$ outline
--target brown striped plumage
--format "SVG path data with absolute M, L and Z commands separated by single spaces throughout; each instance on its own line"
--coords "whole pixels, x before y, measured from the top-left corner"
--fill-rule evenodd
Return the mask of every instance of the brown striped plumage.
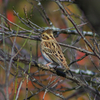
M 41 49 L 40 47 L 41 51 L 41 52 L 45 60 L 50 63 L 54 63 L 61 66 L 65 68 L 65 72 L 67 70 L 69 70 L 69 68 L 67 64 L 66 60 L 62 52 L 62 50 L 60 46 L 57 42 L 53 35 L 53 34 L 52 30 L 49 29 L 45 31 L 41 34 L 41 41 L 42 39 L 40 46 L 41 44 Z

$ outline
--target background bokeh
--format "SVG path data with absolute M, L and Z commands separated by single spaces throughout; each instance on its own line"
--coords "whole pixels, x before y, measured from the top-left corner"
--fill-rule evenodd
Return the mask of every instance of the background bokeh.
M 25 18 L 26 18 L 24 10 L 25 8 L 27 12 L 27 17 L 34 23 L 40 26 L 41 27 L 48 27 L 48 26 L 38 10 L 41 10 L 38 6 L 37 2 L 34 0 L 0 0 L 0 14 L 4 15 L 5 16 L 11 21 L 28 30 L 31 30 L 26 25 L 22 24 L 20 20 L 14 14 L 13 9 L 18 13 L 20 17 Z M 48 0 L 41 0 L 41 2 L 47 14 L 54 26 L 54 27 L 62 29 L 74 27 L 73 26 L 71 23 L 62 13 L 58 6 L 55 2 Z M 20 53 L 27 58 L 31 59 L 30 58 L 30 54 L 32 54 L 32 59 L 33 59 L 40 63 L 46 63 L 42 56 L 41 55 L 40 48 L 39 43 L 40 45 L 40 41 L 32 40 L 28 40 L 27 42 Z M 18 100 L 22 100 L 25 99 L 26 93 L 27 81 L 26 77 L 23 77 L 25 78 L 19 76 L 16 81 L 16 79 L 11 73 L 10 75 L 9 80 L 9 91 L 10 100 L 14 100 L 13 97 L 14 99 L 15 88 L 18 88 L 20 84 L 21 80 L 22 82 L 22 86 L 20 91 Z M 63 2 L 63 5 L 68 7 L 66 7 L 66 8 L 73 19 L 77 24 L 78 25 L 84 22 L 84 18 L 82 21 L 82 16 L 84 17 L 83 13 L 81 12 L 77 6 L 77 5 L 71 3 L 65 2 Z M 90 57 L 86 57 L 86 58 L 74 64 L 70 68 L 74 69 L 79 68 L 85 70 L 91 70 L 96 72 L 97 71 L 96 69 L 91 62 L 91 61 Z M 79 37 L 80 36 L 62 33 L 56 38 L 58 40 L 57 41 L 71 45 L 75 43 L 75 42 Z M 85 55 L 84 54 L 84 53 L 67 48 L 67 49 L 64 53 L 65 56 L 67 61 L 68 61 L 68 65 L 73 59 L 78 59 Z M 5 75 L 6 71 L 3 68 L 3 67 L 0 67 L 0 84 L 4 84 L 4 86 L 2 89 L 3 92 L 6 93 L 5 82 L 6 82 Z M 43 77 L 36 75 L 38 76 L 33 76 L 45 85 L 48 85 L 49 80 L 49 78 L 48 81 L 45 81 L 45 79 L 52 77 L 50 81 L 52 81 L 55 79 L 55 75 L 54 78 L 49 71 L 48 74 L 48 75 Z M 11 53 L 12 46 L 13 40 L 14 42 L 14 37 L 11 38 L 6 40 L 5 43 L 5 48 L 7 53 Z M 85 44 L 83 40 L 81 39 L 73 46 L 76 46 L 91 51 Z M 61 100 L 51 93 L 47 92 L 44 100 Z M 24 44 L 25 40 L 26 39 L 18 37 L 17 36 L 16 41 L 17 48 L 19 48 Z M 22 63 L 18 63 L 17 61 L 16 66 L 14 64 L 13 67 L 11 70 L 11 71 L 14 75 L 16 72 L 15 68 L 13 68 L 17 66 L 17 63 L 19 67 L 20 66 L 25 69 L 28 69 L 28 66 Z M 31 98 L 30 100 L 42 100 L 43 96 L 45 91 L 41 91 L 41 92 Z M 75 85 L 70 81 L 68 79 L 68 83 L 64 82 L 56 88 L 64 87 L 65 86 L 69 88 Z M 79 96 L 78 97 L 76 93 L 76 98 L 70 99 L 73 100 L 88 100 L 88 96 L 85 94 Z M 30 91 L 34 91 L 35 93 L 34 89 L 35 89 L 30 80 L 29 79 L 28 86 L 28 90 Z M 91 30 L 89 26 L 90 25 L 85 25 L 81 27 L 80 26 L 80 30 L 89 31 Z M 96 57 L 92 57 L 92 59 L 97 67 L 99 64 L 98 60 Z M 17 31 L 19 29 L 13 25 L 7 22 L 10 26 L 10 28 Z M 31 66 L 30 73 L 33 73 L 39 69 L 32 67 Z M 69 91 L 62 94 L 67 97 L 69 95 L 74 91 Z M 0 41 L 0 49 L 4 49 L 3 41 Z M 91 37 L 87 36 L 86 38 L 88 39 L 91 44 Z M 3 62 L 0 62 L 0 64 L 1 66 L 5 66 Z M 43 71 L 38 72 L 41 74 L 42 74 L 46 73 Z M 3 97 L 2 93 L 0 93 L 0 99 Z M 30 96 L 32 92 L 28 92 L 28 96 Z M 64 51 L 65 49 L 65 47 L 61 47 L 63 48 Z M 31 1 L 34 4 L 30 4 Z M 0 23 L 2 23 L 2 20 L 0 20 Z M 23 71 L 23 76 L 25 76 L 25 75 Z M 17 85 L 15 84 L 16 82 L 17 80 Z M 24 34 L 28 34 L 30 33 L 26 33 Z M 71 56 L 74 55 L 74 57 Z M 71 29 L 74 30 L 73 28 Z M 78 68 L 77 66 L 78 63 Z M 20 75 L 20 70 L 19 73 Z

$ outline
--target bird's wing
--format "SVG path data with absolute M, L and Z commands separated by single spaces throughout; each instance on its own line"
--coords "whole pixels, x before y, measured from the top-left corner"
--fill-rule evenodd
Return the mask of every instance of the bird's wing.
M 61 56 L 63 57 L 61 48 L 57 42 L 55 41 L 51 41 L 49 42 L 50 41 L 46 42 L 45 41 L 43 50 L 50 58 L 51 59 L 56 63 L 60 65 L 61 65 L 61 58 L 60 60 Z

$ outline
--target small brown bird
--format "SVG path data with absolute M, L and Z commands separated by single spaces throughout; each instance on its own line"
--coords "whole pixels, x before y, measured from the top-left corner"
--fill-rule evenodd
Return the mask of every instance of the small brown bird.
M 70 71 L 69 67 L 68 66 L 65 58 L 62 52 L 62 50 L 60 46 L 56 40 L 53 35 L 53 33 L 51 29 L 49 29 L 45 31 L 41 34 L 41 41 L 42 39 L 40 46 L 40 48 L 42 55 L 47 62 L 48 62 L 47 66 L 52 63 L 54 63 L 54 64 L 62 66 L 64 68 L 65 68 L 64 72 L 69 71 Z

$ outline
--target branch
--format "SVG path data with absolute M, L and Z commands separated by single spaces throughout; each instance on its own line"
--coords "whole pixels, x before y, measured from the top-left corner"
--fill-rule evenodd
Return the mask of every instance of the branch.
M 25 35 L 21 34 L 22 33 L 20 32 L 25 33 L 25 31 L 19 31 L 17 35 L 16 36 L 16 31 L 12 32 L 14 31 L 10 32 L 8 32 L 0 30 L 0 32 L 5 33 L 5 34 L 10 36 L 4 38 L 12 37 L 16 37 L 15 36 L 28 39 L 33 40 L 39 40 L 40 42 L 40 38 L 37 36 L 32 36 L 32 34 L 29 38 L 29 36 L 24 34 Z M 67 44 L 61 43 L 59 43 L 60 45 L 66 47 L 77 50 L 81 52 L 88 54 L 86 55 L 91 55 L 95 56 L 96 55 L 92 52 L 88 51 L 84 49 L 73 46 Z M 20 33 L 20 34 L 19 35 L 19 33 Z
M 65 15 L 73 25 L 78 33 L 82 38 L 85 42 L 95 54 L 100 60 L 100 55 L 95 51 L 93 47 L 84 36 L 80 31 L 77 25 L 74 21 L 70 16 L 63 6 L 62 5 L 58 0 L 55 0 L 55 1 L 58 5 L 61 10 L 62 10 Z
M 64 69 L 60 69 L 61 70 L 57 69 L 57 70 L 46 67 L 45 65 L 39 64 L 34 61 L 33 62 L 31 62 L 31 66 L 37 67 L 38 68 L 46 71 L 49 71 L 59 76 L 66 78 L 76 83 L 76 84 L 78 84 L 79 86 L 83 87 L 89 91 L 91 91 L 99 96 L 100 94 L 94 89 L 93 88 L 82 81 L 80 79 L 74 76 L 74 77 L 70 76 L 70 75 L 63 72 Z M 24 59 L 23 58 L 21 59 L 21 58 L 17 58 L 17 57 L 13 58 L 13 62 L 12 63 L 14 63 L 16 61 L 22 62 L 26 64 L 29 64 L 30 63 L 30 60 L 27 59 Z M 8 58 L 8 59 L 4 59 L 9 62 L 11 58 Z M 19 67 L 21 70 L 23 70 L 24 72 L 26 72 L 27 75 L 27 72 L 23 69 Z M 2 61 L 2 59 L 0 59 Z M 38 84 L 40 84 L 39 82 Z M 61 71 L 62 70 L 62 71 Z

